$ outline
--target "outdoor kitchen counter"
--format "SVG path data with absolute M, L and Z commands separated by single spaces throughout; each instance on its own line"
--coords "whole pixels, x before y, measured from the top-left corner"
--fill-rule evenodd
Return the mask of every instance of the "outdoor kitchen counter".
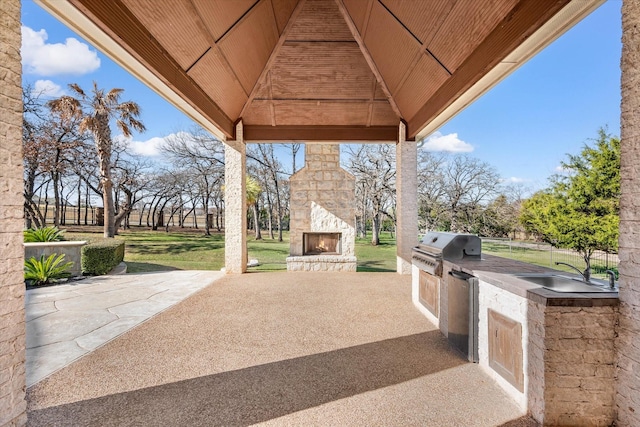
M 477 277 L 477 331 L 478 363 L 521 407 L 542 425 L 610 426 L 615 418 L 615 329 L 619 301 L 617 292 L 608 293 L 562 293 L 549 290 L 517 277 L 518 273 L 568 273 L 483 253 L 480 257 L 465 257 L 460 260 L 445 260 L 443 264 L 443 278 L 440 288 L 440 313 L 437 320 L 440 330 L 449 336 L 448 299 L 449 271 L 461 271 Z
M 413 263 L 412 298 L 415 306 L 446 335 L 454 347 L 460 349 L 458 342 L 468 336 L 467 347 L 478 352 L 460 350 L 464 356 L 476 356 L 480 367 L 521 407 L 523 414 L 528 413 L 542 425 L 610 426 L 615 418 L 615 371 L 616 367 L 615 334 L 619 301 L 617 292 L 608 293 L 562 293 L 549 290 L 518 277 L 522 273 L 568 274 L 557 270 L 486 254 L 479 256 L 466 256 L 458 260 L 444 258 L 441 274 L 434 274 Z M 464 299 L 465 278 L 449 273 L 454 271 L 463 272 L 478 279 L 468 281 L 468 318 L 460 313 L 459 306 Z
M 483 254 L 479 260 L 469 257 L 460 260 L 450 261 L 444 261 L 445 269 L 461 271 L 473 275 L 482 281 L 519 296 L 547 306 L 583 307 L 614 306 L 619 304 L 618 292 L 604 293 L 565 293 L 552 291 L 531 283 L 516 276 L 519 273 L 556 273 L 577 277 L 577 275 L 544 267 L 509 259 L 486 254 Z

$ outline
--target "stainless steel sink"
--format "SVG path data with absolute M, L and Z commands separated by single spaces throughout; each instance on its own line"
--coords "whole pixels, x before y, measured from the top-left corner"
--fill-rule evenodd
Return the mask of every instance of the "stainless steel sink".
M 587 283 L 579 279 L 561 275 L 542 273 L 521 273 L 513 275 L 519 278 L 541 286 L 547 289 L 557 292 L 586 293 L 613 292 L 618 292 L 617 286 L 615 289 L 610 289 L 608 283 L 597 281 L 592 281 L 592 283 Z

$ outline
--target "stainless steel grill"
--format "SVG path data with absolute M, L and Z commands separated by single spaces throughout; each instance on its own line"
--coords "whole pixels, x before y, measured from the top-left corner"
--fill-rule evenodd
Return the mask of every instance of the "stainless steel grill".
M 443 260 L 458 260 L 467 257 L 479 257 L 481 254 L 481 241 L 479 237 L 471 234 L 465 234 L 441 232 L 429 232 L 422 238 L 421 243 L 412 249 L 412 261 L 418 268 L 436 276 L 442 277 L 442 264 Z

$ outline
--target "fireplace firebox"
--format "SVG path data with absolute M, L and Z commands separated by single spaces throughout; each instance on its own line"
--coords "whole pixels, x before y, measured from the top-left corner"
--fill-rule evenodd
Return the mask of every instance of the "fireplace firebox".
M 341 255 L 341 233 L 311 232 L 303 233 L 303 255 Z

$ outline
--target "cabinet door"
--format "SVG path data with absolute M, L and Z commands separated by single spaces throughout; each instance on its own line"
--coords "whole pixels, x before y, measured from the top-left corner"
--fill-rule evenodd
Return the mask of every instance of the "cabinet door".
M 422 305 L 426 308 L 437 318 L 439 317 L 438 305 L 439 297 L 439 278 L 421 270 L 419 276 L 419 298 Z
M 522 327 L 521 323 L 515 321 L 495 311 L 488 309 L 489 349 L 489 366 L 504 378 L 518 390 L 524 392 L 523 358 L 522 337 Z

